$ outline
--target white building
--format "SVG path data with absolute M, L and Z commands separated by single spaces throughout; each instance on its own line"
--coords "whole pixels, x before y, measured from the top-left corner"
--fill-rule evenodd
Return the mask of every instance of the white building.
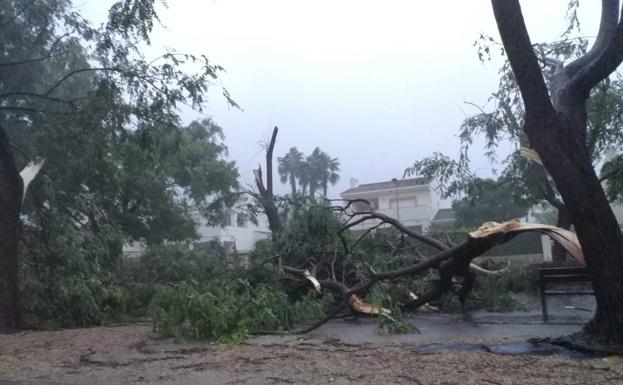
M 192 214 L 193 219 L 198 224 L 197 231 L 199 239 L 192 242 L 189 246 L 192 247 L 200 246 L 211 241 L 219 241 L 230 252 L 244 258 L 250 251 L 258 240 L 266 239 L 270 238 L 271 233 L 268 226 L 268 223 L 264 215 L 259 215 L 257 219 L 257 225 L 251 222 L 246 214 L 241 213 L 237 213 L 231 210 L 226 215 L 225 226 L 218 226 L 208 225 L 206 220 L 196 209 Z M 123 245 L 123 254 L 127 257 L 139 257 L 144 253 L 146 246 L 141 242 L 132 242 Z
M 198 212 L 192 216 L 199 225 L 197 229 L 200 239 L 193 243 L 197 245 L 215 240 L 219 241 L 229 250 L 234 251 L 238 254 L 248 254 L 258 240 L 268 239 L 271 235 L 266 217 L 262 214 L 257 217 L 257 225 L 250 221 L 247 214 L 228 211 L 224 227 L 207 225 L 205 218 L 201 216 Z
M 351 188 L 340 194 L 343 199 L 364 199 L 370 202 L 370 206 L 360 202 L 355 203 L 352 207 L 354 211 L 368 211 L 373 210 L 397 219 L 410 229 L 420 232 L 426 232 L 429 228 L 440 207 L 441 198 L 436 189 L 436 181 L 427 178 L 395 179 L 389 181 L 365 184 L 358 184 L 356 179 L 351 178 Z M 353 230 L 363 230 L 375 226 L 379 222 L 367 221 L 353 228 Z

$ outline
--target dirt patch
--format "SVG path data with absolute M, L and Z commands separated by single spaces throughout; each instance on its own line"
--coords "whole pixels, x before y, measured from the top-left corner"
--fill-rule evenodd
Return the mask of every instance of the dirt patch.
M 0 336 L 0 384 L 12 381 L 70 384 L 117 384 L 121 383 L 140 384 L 397 384 L 610 384 L 623 383 L 623 359 L 619 357 L 579 361 L 558 356 L 544 357 L 510 357 L 477 352 L 439 352 L 413 353 L 411 344 L 343 344 L 336 340 L 277 343 L 260 345 L 218 346 L 206 344 L 179 344 L 157 338 L 148 326 L 124 326 L 37 332 L 24 332 Z

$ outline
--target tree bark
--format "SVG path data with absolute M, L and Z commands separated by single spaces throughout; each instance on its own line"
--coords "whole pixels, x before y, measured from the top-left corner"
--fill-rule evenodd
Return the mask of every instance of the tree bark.
M 19 318 L 17 303 L 17 249 L 20 223 L 19 214 L 23 187 L 22 181 L 11 153 L 8 138 L 0 126 L 0 333 L 17 327 Z
M 592 164 L 586 145 L 586 103 L 592 87 L 613 71 L 623 59 L 623 24 L 615 18 L 613 28 L 611 15 L 607 17 L 603 15 L 619 8 L 618 1 L 602 0 L 602 23 L 595 47 L 580 61 L 560 69 L 549 93 L 545 83 L 530 41 L 518 0 L 492 0 L 492 5 L 502 40 L 522 95 L 526 113 L 524 130 L 531 144 L 540 155 L 545 167 L 552 177 L 562 197 L 581 244 L 595 292 L 597 308 L 594 318 L 584 329 L 582 336 L 585 341 L 617 346 L 615 350 L 623 349 L 623 262 L 623 236 Z
M 565 128 L 565 123 L 561 122 L 550 132 L 540 130 L 534 133 L 534 146 L 541 155 L 545 164 L 556 183 L 559 191 L 568 208 L 570 218 L 574 225 L 586 258 L 587 267 L 593 283 L 597 304 L 597 310 L 594 318 L 585 330 L 596 337 L 601 342 L 612 342 L 623 345 L 623 278 L 623 236 L 589 158 L 577 141 L 572 136 L 559 132 Z
M 552 256 L 554 265 L 559 265 L 563 264 L 566 260 L 568 254 L 564 247 L 555 241 L 552 247 Z M 564 206 L 558 209 L 557 221 L 556 226 L 563 229 L 569 230 L 572 224 L 567 210 Z
M 279 215 L 278 210 L 274 202 L 272 168 L 272 159 L 273 151 L 278 131 L 276 126 L 273 131 L 266 155 L 266 169 L 267 173 L 266 178 L 267 182 L 265 187 L 263 183 L 262 172 L 260 167 L 254 171 L 256 184 L 259 191 L 260 203 L 262 206 L 269 222 L 269 226 L 274 241 L 276 234 L 282 231 L 283 227 Z

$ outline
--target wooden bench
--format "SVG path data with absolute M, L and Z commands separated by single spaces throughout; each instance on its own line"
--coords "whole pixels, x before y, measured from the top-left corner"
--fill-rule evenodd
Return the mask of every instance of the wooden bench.
M 552 283 L 561 284 L 571 284 L 576 283 L 591 282 L 585 267 L 545 267 L 538 270 L 539 275 L 538 280 L 539 293 L 541 302 L 543 321 L 547 322 L 548 318 L 546 295 L 592 295 L 595 293 L 591 290 L 564 290 L 556 289 L 552 290 L 548 289 L 548 284 Z

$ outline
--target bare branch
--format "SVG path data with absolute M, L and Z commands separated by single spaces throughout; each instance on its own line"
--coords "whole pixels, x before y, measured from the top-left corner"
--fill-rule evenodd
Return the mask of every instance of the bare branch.
M 25 97 L 32 98 L 41 99 L 53 102 L 66 104 L 74 108 L 78 108 L 77 107 L 72 100 L 63 99 L 49 96 L 44 94 L 40 94 L 31 92 L 8 92 L 4 93 L 0 93 L 0 98 L 19 97 Z
M 255 180 L 260 196 L 259 202 L 263 207 L 269 222 L 269 226 L 274 240 L 277 232 L 280 232 L 283 228 L 276 205 L 275 205 L 273 192 L 272 169 L 272 156 L 278 130 L 279 129 L 275 125 L 272 135 L 270 143 L 267 149 L 266 160 L 267 182 L 266 188 L 263 183 L 261 166 L 258 164 L 258 169 L 254 170 Z
M 1 62 L 0 67 L 12 66 L 28 64 L 42 61 L 50 59 L 54 57 L 62 56 L 64 54 L 69 52 L 69 50 L 62 51 L 54 55 L 53 52 L 56 47 L 62 39 L 72 34 L 74 32 L 72 31 L 64 34 L 58 37 L 52 44 L 48 50 L 47 54 L 43 56 L 35 58 L 22 60 L 18 61 L 8 62 Z
M 401 232 L 440 251 L 448 249 L 447 245 L 435 239 L 410 230 L 404 226 L 401 222 L 396 219 L 381 213 L 368 211 L 366 212 L 359 212 L 354 214 L 359 215 L 363 215 L 363 217 L 348 224 L 345 228 L 350 228 L 366 220 L 374 219 L 378 219 L 393 226 Z
M 267 150 L 266 156 L 267 174 L 266 179 L 267 177 L 267 190 L 272 197 L 273 193 L 273 183 L 272 162 L 273 152 L 277 134 L 278 132 L 278 128 L 279 127 L 275 126 L 272 134 L 270 143 Z
M 80 73 L 100 71 L 105 72 L 121 72 L 120 68 L 114 67 L 95 67 L 91 68 L 83 68 L 72 71 L 66 74 L 62 77 L 46 91 L 43 95 L 46 96 L 50 95 L 54 91 L 67 80 L 72 77 Z

